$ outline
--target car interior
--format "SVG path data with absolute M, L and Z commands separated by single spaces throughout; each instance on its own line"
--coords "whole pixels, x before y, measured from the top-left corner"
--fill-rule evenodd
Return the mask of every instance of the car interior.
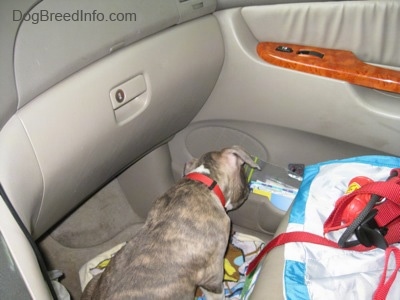
M 79 268 L 93 257 L 133 237 L 142 225 L 153 202 L 181 177 L 185 162 L 206 152 L 238 144 L 255 157 L 286 170 L 290 164 L 305 166 L 323 161 L 374 154 L 400 156 L 400 122 L 400 0 L 333 1 L 259 0 L 120 0 L 114 1 L 8 0 L 0 2 L 0 90 L 0 212 L 1 299 L 54 299 L 43 272 L 42 258 L 47 270 L 60 270 L 63 274 L 60 280 L 73 299 L 79 299 L 82 292 L 79 279 Z M 268 243 L 276 233 L 285 229 L 287 211 L 278 208 L 264 197 L 252 193 L 242 207 L 230 213 L 233 230 L 254 236 Z M 282 299 L 282 251 L 276 248 L 263 262 L 261 272 L 250 299 Z

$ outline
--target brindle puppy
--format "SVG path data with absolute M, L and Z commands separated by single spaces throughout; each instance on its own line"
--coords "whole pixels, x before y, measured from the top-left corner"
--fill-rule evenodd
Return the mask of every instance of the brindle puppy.
M 82 299 L 156 299 L 193 300 L 196 288 L 201 287 L 208 299 L 224 299 L 222 282 L 223 278 L 223 261 L 230 233 L 230 220 L 225 211 L 239 207 L 248 198 L 249 190 L 244 174 L 243 165 L 247 164 L 254 168 L 259 168 L 245 151 L 236 145 L 219 151 L 206 153 L 201 158 L 192 160 L 186 164 L 184 177 L 159 198 L 155 202 L 143 227 L 131 241 L 115 255 L 110 264 L 102 274 L 94 278 L 85 289 Z

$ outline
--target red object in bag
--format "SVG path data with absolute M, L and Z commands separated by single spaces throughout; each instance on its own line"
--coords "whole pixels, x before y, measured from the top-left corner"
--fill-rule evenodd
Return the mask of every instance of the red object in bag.
M 352 201 L 348 204 L 343 213 L 342 217 L 342 221 L 343 225 L 347 226 L 353 222 L 365 207 L 370 199 L 372 194 L 361 194 L 354 197 Z M 374 182 L 373 180 L 367 177 L 363 176 L 357 176 L 350 180 L 347 191 L 346 191 L 345 195 L 347 195 L 358 189 L 366 184 Z
M 400 169 L 393 169 L 390 176 L 386 182 L 382 181 L 367 183 L 360 188 L 355 190 L 351 193 L 340 198 L 336 203 L 335 208 L 324 224 L 324 234 L 333 231 L 347 227 L 347 228 L 338 242 L 341 248 L 345 248 L 357 244 L 356 241 L 347 242 L 353 233 L 360 232 L 359 228 L 367 228 L 370 233 L 374 234 L 382 235 L 381 240 L 386 240 L 388 245 L 400 242 Z M 357 217 L 349 226 L 343 225 L 343 213 L 355 198 L 361 195 L 368 195 L 372 195 L 366 206 Z M 361 243 L 368 248 L 373 245 L 378 246 L 374 237 L 372 243 Z M 374 222 L 361 223 L 366 219 L 370 218 Z M 382 247 L 384 250 L 387 246 Z
M 357 251 L 368 251 L 377 247 L 385 249 L 385 263 L 383 272 L 378 286 L 373 296 L 374 300 L 385 300 L 396 277 L 400 270 L 400 250 L 392 245 L 400 242 L 400 168 L 392 170 L 387 181 L 369 182 L 364 182 L 363 186 L 352 191 L 337 200 L 335 208 L 324 223 L 324 234 L 346 227 L 342 223 L 344 211 L 348 209 L 348 219 L 356 217 L 349 226 L 357 225 L 355 229 L 348 232 L 353 235 L 356 230 L 369 233 L 365 235 L 369 246 L 357 241 L 347 243 L 346 230 L 339 241 L 335 242 L 318 235 L 311 233 L 302 231 L 286 232 L 277 236 L 263 248 L 256 258 L 250 263 L 246 272 L 247 275 L 254 271 L 261 259 L 274 248 L 292 242 L 299 242 L 317 244 L 335 248 L 339 248 Z M 390 258 L 395 259 L 395 268 L 389 274 L 388 263 Z M 374 219 L 369 222 L 358 224 L 360 215 Z M 356 202 L 357 204 L 351 205 L 353 200 L 360 196 L 368 196 L 368 200 L 366 204 L 359 204 L 366 201 L 361 197 Z M 359 215 L 354 212 L 363 206 Z M 385 242 L 385 247 L 380 247 L 383 239 Z M 345 243 L 340 242 L 343 237 Z M 352 179 L 356 181 L 359 177 Z M 378 235 L 379 239 L 375 239 Z

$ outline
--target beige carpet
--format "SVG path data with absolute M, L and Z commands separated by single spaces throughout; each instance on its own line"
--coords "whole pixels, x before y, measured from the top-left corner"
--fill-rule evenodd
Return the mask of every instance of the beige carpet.
M 142 225 L 144 220 L 135 214 L 125 197 L 117 180 L 116 179 L 89 200 L 55 229 L 51 234 L 41 241 L 39 245 L 47 262 L 49 269 L 57 269 L 62 271 L 65 275 L 61 282 L 66 286 L 73 299 L 79 299 L 81 294 L 78 271 L 81 266 L 93 257 L 119 243 L 131 239 Z

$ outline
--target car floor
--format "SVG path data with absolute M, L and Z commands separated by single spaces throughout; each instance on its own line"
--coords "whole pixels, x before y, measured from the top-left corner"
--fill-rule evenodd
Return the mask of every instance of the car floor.
M 79 299 L 81 295 L 81 290 L 78 273 L 81 266 L 94 257 L 120 243 L 131 239 L 141 227 L 143 224 L 144 220 L 136 214 L 128 202 L 117 180 L 114 180 L 90 199 L 64 221 L 59 226 L 43 239 L 39 242 L 39 246 L 45 258 L 49 270 L 57 269 L 64 273 L 61 282 L 71 294 L 72 299 Z
M 79 278 L 79 269 L 87 262 L 99 254 L 108 250 L 120 243 L 130 240 L 138 231 L 144 223 L 144 219 L 135 213 L 122 188 L 118 180 L 119 179 L 115 179 L 106 186 L 55 228 L 55 229 L 39 242 L 39 246 L 45 258 L 49 270 L 58 270 L 62 271 L 64 275 L 60 281 L 68 290 L 72 299 L 80 299 L 82 293 Z M 255 236 L 267 242 L 271 239 L 270 235 L 233 225 L 233 231 L 237 231 L 243 233 Z

